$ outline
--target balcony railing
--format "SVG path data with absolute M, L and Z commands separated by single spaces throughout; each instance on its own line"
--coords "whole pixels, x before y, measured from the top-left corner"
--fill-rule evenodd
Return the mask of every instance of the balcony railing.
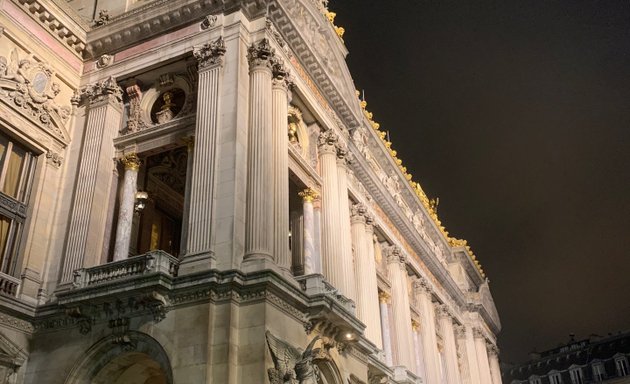
M 16 297 L 18 292 L 21 281 L 17 278 L 7 275 L 3 273 L 0 273 L 0 294 L 6 296 Z
M 161 273 L 173 277 L 177 276 L 179 260 L 163 251 L 153 251 L 126 259 L 89 268 L 75 270 L 73 286 L 75 289 L 96 286 L 133 277 L 155 273 Z

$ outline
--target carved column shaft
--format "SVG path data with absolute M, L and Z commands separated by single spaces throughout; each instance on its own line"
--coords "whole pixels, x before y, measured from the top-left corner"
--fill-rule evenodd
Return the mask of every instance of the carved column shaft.
M 490 371 L 488 356 L 485 339 L 481 333 L 475 330 L 474 339 L 476 352 L 477 356 L 477 360 L 479 369 L 480 383 L 492 383 L 492 379 Z
M 272 145 L 272 110 L 271 106 L 272 96 L 272 50 L 267 40 L 263 39 L 257 44 L 250 47 L 248 55 L 250 67 L 249 127 L 247 172 L 246 218 L 245 229 L 245 251 L 244 260 L 259 259 L 267 259 L 274 260 L 273 249 L 274 245 L 273 182 Z
M 460 325 L 455 327 L 456 341 L 459 358 L 460 370 L 460 375 L 462 384 L 471 384 L 472 380 L 470 372 L 466 347 L 466 332 L 465 327 Z
M 386 294 L 382 293 L 379 296 L 380 309 L 381 325 L 382 335 L 383 351 L 385 355 L 385 361 L 388 366 L 392 366 L 393 364 L 392 344 L 390 323 L 389 320 L 389 311 L 387 302 L 389 298 Z
M 210 260 L 213 256 L 213 239 L 215 235 L 213 224 L 213 203 L 216 186 L 216 154 L 220 121 L 221 78 L 225 45 L 223 39 L 219 38 L 215 41 L 196 48 L 193 53 L 198 61 L 198 91 L 194 148 L 194 159 L 190 180 L 190 186 L 186 240 L 186 245 L 184 262 L 188 264 L 195 260 L 204 264 L 200 268 L 210 268 Z
M 413 343 L 415 355 L 415 359 L 416 369 L 415 371 L 416 375 L 424 379 L 426 375 L 425 371 L 424 362 L 424 353 L 421 341 L 420 326 L 419 324 L 414 324 L 412 321 L 413 339 Z
M 339 263 L 344 277 L 341 282 L 343 284 L 339 287 L 345 295 L 353 301 L 357 301 L 355 279 L 355 275 L 353 266 L 352 243 L 351 239 L 350 216 L 347 174 L 347 152 L 343 149 L 338 149 L 337 171 L 338 175 L 338 196 L 340 228 L 340 241 L 338 245 Z
M 313 258 L 314 262 L 314 273 L 323 273 L 322 261 L 321 242 L 321 202 L 319 199 L 313 202 L 313 221 L 314 229 L 313 227 L 314 250 Z
M 396 355 L 394 361 L 396 365 L 401 365 L 411 369 L 414 367 L 413 358 L 411 318 L 407 285 L 407 274 L 406 270 L 405 259 L 398 247 L 392 246 L 387 251 L 387 259 L 390 275 L 392 294 L 392 306 L 395 330 Z
M 101 260 L 104 240 L 105 226 L 107 217 L 108 205 L 103 203 L 108 201 L 111 192 L 114 149 L 113 140 L 119 130 L 122 114 L 121 91 L 112 77 L 97 84 L 88 86 L 82 90 L 81 95 L 87 97 L 89 103 L 87 121 L 81 150 L 80 161 L 77 177 L 78 182 L 76 186 L 69 223 L 65 254 L 60 280 L 61 285 L 73 281 L 73 271 L 86 266 L 96 265 Z
M 273 190 L 274 212 L 274 251 L 279 267 L 289 272 L 291 268 L 291 256 L 289 250 L 288 236 L 289 230 L 289 197 L 288 152 L 288 136 L 287 132 L 288 120 L 288 92 L 287 73 L 282 65 L 276 64 L 273 69 L 272 101 L 273 139 L 273 155 L 274 181 Z
M 366 207 L 361 204 L 355 204 L 352 208 L 351 228 L 354 251 L 355 263 L 354 263 L 356 282 L 356 289 L 357 295 L 356 299 L 357 317 L 366 325 L 365 334 L 367 338 L 375 344 L 378 348 L 382 348 L 382 343 L 380 321 L 378 314 L 378 289 L 377 285 L 372 236 L 372 225 L 367 223 L 368 219 Z
M 124 156 L 121 160 L 124 166 L 123 182 L 119 207 L 119 211 L 116 234 L 113 260 L 116 261 L 122 260 L 127 258 L 129 254 L 129 250 L 132 228 L 133 217 L 134 211 L 135 195 L 137 191 L 137 186 L 138 172 L 140 165 L 140 160 L 135 153 Z
M 494 384 L 502 384 L 501 372 L 500 367 L 498 356 L 498 351 L 495 346 L 490 347 L 489 354 L 490 372 L 491 370 L 492 382 Z
M 321 248 L 323 271 L 325 277 L 332 285 L 340 290 L 343 295 L 347 293 L 341 289 L 345 278 L 339 265 L 339 259 L 340 255 L 338 249 L 340 242 L 340 233 L 341 229 L 339 217 L 336 148 L 335 146 L 337 139 L 336 135 L 332 132 L 326 131 L 320 134 L 318 145 L 319 150 L 320 168 L 322 179 L 322 198 L 321 203 L 322 207 L 321 218 Z
M 417 298 L 421 319 L 421 332 L 425 363 L 425 367 L 427 382 L 440 382 L 441 375 L 441 371 L 438 358 L 439 352 L 437 346 L 437 342 L 435 322 L 435 313 L 430 291 L 427 282 L 421 280 L 414 283 L 414 288 Z
M 475 339 L 473 333 L 473 328 L 469 325 L 465 325 L 466 351 L 469 370 L 472 384 L 484 384 L 481 382 L 479 365 L 477 357 L 477 352 L 475 343 Z
M 442 305 L 439 309 L 439 324 L 444 343 L 444 353 L 446 369 L 446 382 L 449 384 L 459 384 L 461 381 L 457 356 L 457 349 L 452 318 L 445 307 Z

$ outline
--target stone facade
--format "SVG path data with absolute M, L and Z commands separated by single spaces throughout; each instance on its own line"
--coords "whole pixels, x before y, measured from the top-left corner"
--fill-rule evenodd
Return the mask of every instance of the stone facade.
M 92 0 L 0 0 L 0 246 L 0 383 L 235 383 L 440 383 L 500 384 L 496 337 L 501 325 L 484 274 L 466 242 L 450 238 L 437 218 L 437 201 L 430 200 L 407 172 L 358 96 L 344 60 L 343 28 L 333 25 L 334 15 L 322 0 L 222 0 L 112 0 L 105 3 Z

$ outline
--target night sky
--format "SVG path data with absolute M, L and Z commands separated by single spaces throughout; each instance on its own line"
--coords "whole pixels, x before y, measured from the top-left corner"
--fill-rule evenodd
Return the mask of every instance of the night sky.
M 430 197 L 440 197 L 439 216 L 452 236 L 467 239 L 486 271 L 503 326 L 499 339 L 502 361 L 515 362 L 526 360 L 528 351 L 549 349 L 567 341 L 571 332 L 579 338 L 630 329 L 630 1 L 479 0 L 389 1 L 339 0 L 330 2 L 329 9 L 338 13 L 335 23 L 347 30 L 344 39 L 350 52 L 347 59 L 357 89 L 364 89 L 369 111 L 389 134 L 399 156 Z

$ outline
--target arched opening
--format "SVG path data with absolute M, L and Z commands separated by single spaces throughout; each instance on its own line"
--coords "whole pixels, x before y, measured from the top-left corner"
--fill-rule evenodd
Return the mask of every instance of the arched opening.
M 102 339 L 90 348 L 85 355 L 76 365 L 66 380 L 66 384 L 172 384 L 173 382 L 170 363 L 165 351 L 157 341 L 144 333 L 131 331 L 122 336 L 110 336 Z
M 165 373 L 157 362 L 147 355 L 143 353 L 133 352 L 129 352 L 115 358 L 98 371 L 95 377 L 92 379 L 91 384 L 167 384 L 167 378 Z
M 320 373 L 317 384 L 343 384 L 343 380 L 339 371 L 336 365 L 332 360 L 326 359 L 316 359 L 315 362 L 318 368 Z

